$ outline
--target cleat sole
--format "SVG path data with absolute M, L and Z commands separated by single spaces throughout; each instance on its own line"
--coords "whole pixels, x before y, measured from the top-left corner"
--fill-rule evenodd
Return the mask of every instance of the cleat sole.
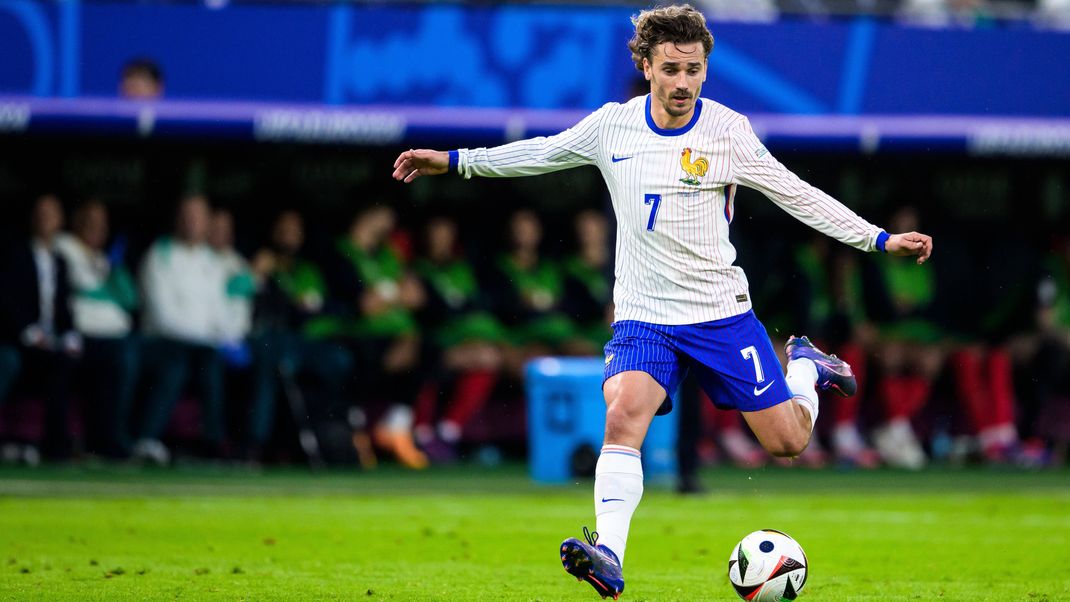
M 607 586 L 594 575 L 593 561 L 588 553 L 579 545 L 566 542 L 562 547 L 563 554 L 561 556 L 563 566 L 567 572 L 581 582 L 585 581 L 590 584 L 603 599 L 611 597 L 615 600 L 619 599 L 621 592 Z

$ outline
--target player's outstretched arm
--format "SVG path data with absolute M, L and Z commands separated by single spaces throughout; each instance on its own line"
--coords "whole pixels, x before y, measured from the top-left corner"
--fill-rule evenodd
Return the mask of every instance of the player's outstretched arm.
M 410 150 L 401 153 L 395 162 L 393 176 L 395 180 L 410 183 L 420 176 L 439 175 L 446 173 L 449 168 L 449 152 L 424 149 Z
M 885 244 L 885 251 L 891 255 L 902 256 L 917 256 L 917 264 L 922 265 L 930 256 L 933 248 L 931 236 L 912 231 L 907 233 L 897 234 L 890 234 Z

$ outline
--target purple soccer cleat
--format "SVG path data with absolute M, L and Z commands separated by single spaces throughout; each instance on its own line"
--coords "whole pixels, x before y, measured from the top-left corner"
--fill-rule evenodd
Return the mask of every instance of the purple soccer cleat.
M 588 582 L 603 599 L 610 597 L 617 601 L 624 589 L 624 582 L 620 563 L 616 555 L 607 546 L 597 545 L 597 533 L 592 533 L 584 526 L 585 543 L 575 538 L 566 539 L 560 546 L 560 557 L 565 570 L 579 580 Z
M 857 381 L 849 364 L 834 355 L 826 354 L 819 349 L 805 336 L 799 337 L 791 336 L 784 347 L 789 360 L 804 358 L 812 360 L 816 367 L 818 376 L 816 385 L 819 390 L 831 390 L 843 397 L 848 397 L 857 393 Z

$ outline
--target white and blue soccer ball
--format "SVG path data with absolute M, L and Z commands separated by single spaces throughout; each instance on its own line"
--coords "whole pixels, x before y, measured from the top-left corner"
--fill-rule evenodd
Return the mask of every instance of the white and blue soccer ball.
M 734 548 L 729 559 L 729 579 L 736 592 L 741 598 L 750 602 L 778 602 L 796 599 L 802 591 L 807 579 L 808 561 L 800 545 L 788 535 L 776 530 L 767 529 L 754 532 L 743 538 Z

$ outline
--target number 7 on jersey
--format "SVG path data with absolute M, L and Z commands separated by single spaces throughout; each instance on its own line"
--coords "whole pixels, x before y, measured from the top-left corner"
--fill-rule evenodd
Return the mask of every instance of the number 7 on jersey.
M 653 231 L 654 229 L 659 207 L 661 202 L 661 194 L 646 194 L 644 198 L 644 205 L 652 205 L 652 206 L 648 221 L 647 228 L 648 231 Z

